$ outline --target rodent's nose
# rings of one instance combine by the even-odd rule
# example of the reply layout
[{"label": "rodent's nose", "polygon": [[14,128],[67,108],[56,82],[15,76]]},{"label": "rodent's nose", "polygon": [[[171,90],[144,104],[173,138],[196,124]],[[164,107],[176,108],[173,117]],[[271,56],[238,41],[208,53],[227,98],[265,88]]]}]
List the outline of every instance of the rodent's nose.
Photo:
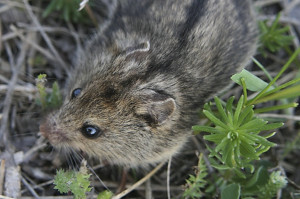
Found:
[{"label": "rodent's nose", "polygon": [[39,126],[39,130],[43,136],[47,139],[49,139],[49,134],[51,133],[51,129],[48,129],[52,127],[49,127],[49,125],[47,121],[46,121],[44,122]]},{"label": "rodent's nose", "polygon": [[41,133],[45,138],[49,140],[52,145],[58,144],[69,141],[69,140],[60,129],[58,129],[56,125],[48,121],[50,120],[47,120],[41,124],[39,128],[39,129]]}]

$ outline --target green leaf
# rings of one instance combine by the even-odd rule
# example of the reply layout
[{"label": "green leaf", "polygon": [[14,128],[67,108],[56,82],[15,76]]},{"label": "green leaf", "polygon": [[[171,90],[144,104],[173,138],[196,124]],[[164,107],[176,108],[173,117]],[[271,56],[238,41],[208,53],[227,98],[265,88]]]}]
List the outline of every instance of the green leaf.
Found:
[{"label": "green leaf", "polygon": [[[224,146],[222,160],[225,164],[231,167],[233,166],[233,147],[232,142],[230,142],[227,138],[226,143],[224,143]],[[217,148],[216,149],[217,151]]]},{"label": "green leaf", "polygon": [[214,163],[211,163],[211,166],[219,170],[227,170],[232,168],[226,165],[222,165]]},{"label": "green leaf", "polygon": [[244,68],[241,72],[232,76],[231,79],[235,82],[240,85],[242,85],[240,81],[241,78],[244,78],[246,85],[247,89],[251,91],[260,91],[267,87],[268,83],[262,80],[258,77],[254,75],[245,69]]},{"label": "green leaf", "polygon": [[[275,129],[277,129],[283,126],[284,123],[273,123],[269,124],[266,124],[262,126],[254,127],[250,128],[250,127],[245,130],[245,132],[250,132],[263,131]],[[242,130],[241,132],[243,132]]]},{"label": "green leaf", "polygon": [[264,72],[267,77],[268,77],[269,81],[272,81],[273,79],[269,73],[261,63],[253,57],[252,58],[253,62]]},{"label": "green leaf", "polygon": [[222,105],[219,98],[217,97],[214,98],[219,114],[220,113],[224,121],[224,122],[228,122],[228,118]]},{"label": "green leaf", "polygon": [[253,117],[254,112],[253,109],[254,106],[252,105],[250,106],[248,106],[243,109],[239,117],[238,121],[239,122],[235,125],[240,126],[245,123],[249,122]]},{"label": "green leaf", "polygon": [[256,115],[258,113],[268,112],[278,110],[286,109],[290,108],[294,108],[298,106],[298,103],[287,103],[289,104],[284,104],[280,105],[267,107],[256,109],[255,110]]},{"label": "green leaf", "polygon": [[240,197],[241,188],[239,184],[231,184],[227,186],[222,190],[221,195],[221,199],[239,199]]},{"label": "green leaf", "polygon": [[242,156],[250,158],[256,160],[260,159],[259,158],[257,155],[255,150],[253,146],[252,146],[246,142],[242,142],[240,146],[240,151]]},{"label": "green leaf", "polygon": [[276,144],[269,141],[263,137],[255,134],[249,134],[245,133],[247,134],[243,134],[247,139],[256,141],[257,142],[263,145],[271,147],[276,146]]},{"label": "green leaf", "polygon": [[215,150],[216,152],[223,151],[224,151],[224,150],[229,143],[230,142],[228,138],[226,137],[224,137],[221,141],[216,147]]},{"label": "green leaf", "polygon": [[[226,104],[226,109],[231,115],[232,117],[233,113],[232,106],[234,100],[234,96],[230,97]],[[229,113],[228,116],[230,116]]]},{"label": "green leaf", "polygon": [[219,134],[213,134],[211,135],[205,135],[203,138],[208,141],[215,142],[213,143],[219,144],[222,140],[222,139],[225,137]]},{"label": "green leaf", "polygon": [[239,100],[238,103],[236,110],[234,114],[234,118],[233,123],[235,127],[239,127],[236,125],[240,122],[238,122],[239,118],[244,102],[244,96],[242,95]]},{"label": "green leaf", "polygon": [[197,125],[195,126],[194,127],[193,125],[192,130],[196,132],[202,132],[200,131],[205,132],[213,133],[218,134],[222,133],[219,131],[218,130],[218,129],[211,127],[207,126],[203,126]]},{"label": "green leaf", "polygon": [[254,119],[239,127],[239,130],[247,129],[246,130],[253,128],[259,128],[266,124],[267,122],[261,119],[257,118]]},{"label": "green leaf", "polygon": [[211,121],[217,125],[218,125],[226,129],[228,128],[226,124],[225,124],[211,113],[209,111],[205,110],[203,110],[203,112],[207,118],[211,120]]},{"label": "green leaf", "polygon": [[269,179],[269,174],[266,167],[264,166],[260,166],[256,171],[252,177],[248,180],[247,180],[245,185],[244,188],[244,194],[249,194],[254,195],[252,194],[258,192],[260,188],[265,186],[268,183]]},{"label": "green leaf", "polygon": [[68,193],[70,190],[70,185],[74,179],[74,177],[73,173],[68,171],[66,172],[63,170],[61,169],[56,172],[56,177],[55,175],[54,182],[55,186],[54,189],[56,189],[61,193]]}]

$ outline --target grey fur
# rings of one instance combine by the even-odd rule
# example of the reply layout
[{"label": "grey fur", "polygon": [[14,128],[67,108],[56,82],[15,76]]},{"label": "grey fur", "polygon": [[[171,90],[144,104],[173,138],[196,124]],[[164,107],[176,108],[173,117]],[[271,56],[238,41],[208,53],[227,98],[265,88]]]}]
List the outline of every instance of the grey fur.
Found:
[{"label": "grey fur", "polygon": [[[47,120],[41,127],[42,132],[55,146],[68,146],[82,150],[91,155],[106,159],[112,163],[130,166],[144,166],[164,160],[178,152],[191,135],[191,126],[196,123],[198,110],[209,97],[228,85],[230,80],[230,76],[246,65],[255,51],[257,38],[256,25],[249,1],[245,0],[140,0],[120,0],[116,5],[114,14],[89,43],[85,51],[79,58],[78,65],[72,73],[68,83],[67,94],[64,104],[58,111],[50,115]],[[103,132],[97,139],[88,139],[81,134],[80,129],[85,124],[98,126]],[[71,92],[77,88],[82,88],[80,95],[75,98],[71,99]]]}]

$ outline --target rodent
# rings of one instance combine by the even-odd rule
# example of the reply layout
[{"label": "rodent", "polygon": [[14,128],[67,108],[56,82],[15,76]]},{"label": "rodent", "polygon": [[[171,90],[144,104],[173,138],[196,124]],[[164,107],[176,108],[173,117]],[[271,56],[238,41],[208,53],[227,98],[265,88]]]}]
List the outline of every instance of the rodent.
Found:
[{"label": "rodent", "polygon": [[65,148],[71,147],[111,163],[131,167],[145,167],[168,158],[178,152],[192,135],[191,126],[198,121],[197,113],[207,99],[229,84],[231,76],[245,66],[255,52],[257,40],[257,28],[249,0],[143,0],[124,0],[117,1],[114,13],[107,23],[101,27],[79,58],[78,63],[72,72],[67,84],[65,101],[60,109],[50,114],[40,126],[40,131],[54,146]]}]

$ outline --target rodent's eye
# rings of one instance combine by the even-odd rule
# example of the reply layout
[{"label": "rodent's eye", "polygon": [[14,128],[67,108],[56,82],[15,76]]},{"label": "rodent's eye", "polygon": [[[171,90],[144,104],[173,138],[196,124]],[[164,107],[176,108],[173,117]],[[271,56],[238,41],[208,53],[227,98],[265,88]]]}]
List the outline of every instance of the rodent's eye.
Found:
[{"label": "rodent's eye", "polygon": [[102,132],[99,127],[91,125],[85,125],[81,128],[81,132],[86,138],[93,139],[94,139],[100,136]]},{"label": "rodent's eye", "polygon": [[72,93],[71,97],[72,99],[77,97],[81,92],[82,89],[81,88],[77,88],[73,90]]}]

